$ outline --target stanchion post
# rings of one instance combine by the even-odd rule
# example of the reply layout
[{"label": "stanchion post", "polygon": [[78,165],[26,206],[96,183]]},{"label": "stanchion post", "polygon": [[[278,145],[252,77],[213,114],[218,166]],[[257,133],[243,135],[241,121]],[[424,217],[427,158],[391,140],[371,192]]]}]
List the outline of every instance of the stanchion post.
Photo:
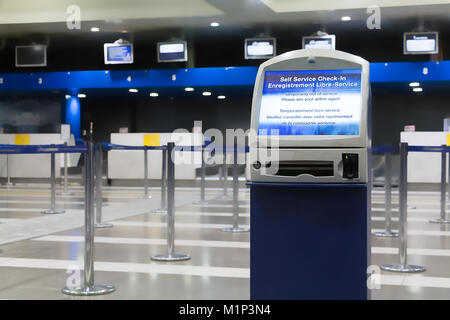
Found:
[{"label": "stanchion post", "polygon": [[392,185],[392,172],[391,151],[387,151],[385,154],[385,231],[381,232],[376,232],[373,234],[377,237],[388,238],[398,237],[398,232],[392,232],[391,228],[392,206],[392,198],[391,194],[392,190],[391,191]]},{"label": "stanchion post", "polygon": [[102,222],[102,187],[103,165],[103,153],[102,144],[98,142],[95,152],[95,190],[95,195],[96,207],[95,212],[96,218],[96,222],[94,226],[96,228],[109,228],[114,226],[109,223]]},{"label": "stanchion post", "polygon": [[60,214],[66,212],[63,210],[56,210],[56,188],[55,167],[55,152],[51,152],[51,161],[50,172],[51,194],[51,198],[50,209],[42,211],[41,213],[44,214]]},{"label": "stanchion post", "polygon": [[160,208],[153,211],[155,213],[167,213],[166,189],[167,169],[167,160],[168,156],[167,155],[168,151],[166,147],[165,149],[162,150],[162,165],[161,186],[161,204]]},{"label": "stanchion post", "polygon": [[94,282],[94,143],[90,141],[86,143],[88,148],[85,165],[86,166],[85,205],[85,245],[84,268],[84,278],[83,287],[79,288],[72,288],[66,287],[62,289],[63,294],[82,296],[97,295],[109,293],[115,291],[115,287],[106,285],[95,285]]},{"label": "stanchion post", "polygon": [[167,156],[168,160],[167,173],[167,192],[168,196],[167,213],[167,254],[159,254],[151,256],[151,259],[157,261],[179,261],[186,260],[190,259],[190,256],[186,254],[176,254],[174,241],[175,237],[175,214],[174,205],[175,197],[174,199],[175,191],[175,166],[173,160],[173,150],[175,145],[172,141],[167,144]]},{"label": "stanchion post", "polygon": [[218,197],[218,199],[227,200],[229,200],[230,199],[228,195],[227,185],[228,179],[228,173],[227,154],[227,146],[226,143],[223,147],[223,162],[221,167],[222,179],[223,177],[222,183],[223,189],[223,193],[222,195]]},{"label": "stanchion post", "polygon": [[13,186],[14,185],[11,181],[9,165],[9,154],[6,154],[6,159],[7,179],[6,186],[9,187]]},{"label": "stanchion post", "polygon": [[148,151],[147,146],[144,146],[144,195],[141,197],[145,199],[149,199],[153,198],[149,195],[149,190],[148,171]]},{"label": "stanchion post", "polygon": [[205,199],[205,189],[206,185],[205,181],[206,171],[206,163],[204,158],[205,154],[206,154],[204,149],[205,147],[206,146],[202,146],[201,155],[201,168],[200,172],[201,176],[200,187],[200,201],[195,202],[195,204],[204,204],[208,203]]},{"label": "stanchion post", "polygon": [[81,169],[81,182],[82,186],[85,186],[86,184],[86,163],[87,159],[86,154],[83,154],[83,165]]},{"label": "stanchion post", "polygon": [[441,193],[440,206],[440,218],[438,219],[430,220],[430,223],[445,224],[449,224],[450,222],[446,217],[446,175],[447,177],[446,171],[447,167],[446,158],[447,153],[446,149],[446,145],[442,145],[441,160],[441,182],[440,189]]},{"label": "stanchion post", "polygon": [[248,232],[250,228],[244,227],[239,227],[238,223],[239,215],[239,176],[238,153],[238,145],[234,142],[233,159],[233,226],[229,228],[222,229],[222,231],[227,232]]},{"label": "stanchion post", "polygon": [[423,266],[413,265],[408,265],[407,262],[407,167],[408,147],[408,143],[400,143],[400,167],[399,190],[399,256],[400,264],[385,264],[381,265],[381,269],[385,271],[409,273],[422,272],[426,270]]},{"label": "stanchion post", "polygon": [[[71,194],[68,190],[68,156],[67,152],[64,152],[63,157],[64,155],[64,170],[63,187],[63,191],[58,194],[62,195],[71,195]],[[67,142],[64,142],[64,145],[67,146]]]}]

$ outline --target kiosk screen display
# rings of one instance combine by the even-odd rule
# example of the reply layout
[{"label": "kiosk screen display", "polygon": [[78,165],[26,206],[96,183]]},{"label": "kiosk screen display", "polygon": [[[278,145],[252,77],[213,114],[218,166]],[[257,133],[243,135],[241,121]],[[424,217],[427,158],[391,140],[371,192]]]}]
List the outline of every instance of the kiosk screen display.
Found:
[{"label": "kiosk screen display", "polygon": [[359,135],[362,105],[361,92],[361,69],[347,69],[345,70],[314,70],[292,71],[265,71],[259,119],[258,135]]}]

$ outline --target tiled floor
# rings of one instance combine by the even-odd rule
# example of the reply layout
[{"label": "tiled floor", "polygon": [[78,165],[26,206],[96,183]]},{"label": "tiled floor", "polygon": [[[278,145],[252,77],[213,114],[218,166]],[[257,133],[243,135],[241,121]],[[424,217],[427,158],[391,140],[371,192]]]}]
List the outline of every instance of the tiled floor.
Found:
[{"label": "tiled floor", "polygon": [[[61,293],[61,288],[74,279],[78,273],[75,269],[83,267],[83,188],[71,187],[74,196],[58,197],[58,206],[67,210],[65,214],[49,217],[41,214],[39,210],[48,208],[49,190],[47,185],[17,185],[12,188],[0,187],[0,233],[0,278],[0,299],[249,299],[249,233],[234,234],[222,232],[221,228],[231,225],[232,205],[230,200],[216,200],[223,192],[219,189],[208,189],[206,194],[209,204],[201,206],[191,204],[200,197],[196,188],[176,188],[176,252],[189,254],[193,259],[187,261],[171,263],[153,262],[149,258],[152,254],[165,252],[166,226],[166,215],[150,213],[160,205],[159,188],[151,189],[152,200],[138,199],[142,194],[142,188],[120,187],[105,187],[104,192],[104,218],[115,225],[109,229],[96,229],[95,262],[95,282],[116,285],[117,291],[112,294],[87,298],[70,297]],[[424,274],[406,275],[381,272],[381,289],[372,290],[372,299],[450,299],[450,226],[430,224],[428,220],[439,216],[439,194],[434,192],[410,192],[408,200],[410,205],[408,229],[409,262],[423,265],[428,269]],[[397,263],[398,239],[381,239],[372,237],[372,264]],[[384,229],[384,194],[382,189],[375,189],[373,196],[372,228],[376,231]],[[240,189],[240,225],[249,226],[249,189]],[[399,195],[394,191],[393,198],[395,211]],[[397,229],[397,213],[394,212],[393,229]]]}]

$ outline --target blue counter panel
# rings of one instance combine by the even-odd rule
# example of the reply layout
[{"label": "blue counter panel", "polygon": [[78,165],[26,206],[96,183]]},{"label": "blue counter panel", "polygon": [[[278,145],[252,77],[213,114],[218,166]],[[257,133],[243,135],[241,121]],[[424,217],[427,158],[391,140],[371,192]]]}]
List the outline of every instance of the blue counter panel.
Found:
[{"label": "blue counter panel", "polygon": [[[29,90],[51,90],[64,89],[68,91],[72,89],[111,88],[168,87],[197,86],[254,86],[258,67],[211,67],[209,68],[169,69],[135,70],[107,70],[85,71],[21,73],[10,73],[0,74],[0,91],[12,90],[16,91]],[[423,82],[430,81],[450,81],[450,61],[428,62],[408,62],[370,63],[370,78],[372,83],[410,82],[415,81]]]},{"label": "blue counter panel", "polygon": [[251,183],[251,190],[251,299],[367,299],[367,238],[367,186],[360,184],[351,185],[323,184],[289,184]]}]

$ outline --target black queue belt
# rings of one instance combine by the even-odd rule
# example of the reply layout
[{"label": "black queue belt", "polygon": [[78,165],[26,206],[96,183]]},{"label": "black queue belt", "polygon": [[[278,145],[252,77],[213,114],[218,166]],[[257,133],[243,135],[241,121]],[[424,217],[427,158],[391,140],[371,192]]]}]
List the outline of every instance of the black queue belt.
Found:
[{"label": "black queue belt", "polygon": [[[54,173],[55,165],[55,153],[81,153],[86,154],[85,187],[85,238],[84,243],[85,247],[84,258],[84,266],[83,283],[81,287],[65,287],[61,290],[64,294],[82,296],[98,295],[114,292],[116,287],[105,285],[95,285],[94,282],[94,143],[90,141],[86,143],[78,143],[74,146],[62,145],[0,145],[0,154],[45,154],[47,153],[51,155],[51,164],[52,170],[51,174],[52,186],[52,209],[54,209],[55,189]],[[48,213],[62,213],[60,212],[45,212]]]},{"label": "black queue belt", "polygon": [[407,262],[407,190],[408,186],[407,181],[407,158],[409,152],[436,152],[441,153],[441,213],[440,218],[429,221],[432,223],[446,224],[450,223],[446,216],[446,154],[450,152],[450,147],[444,145],[440,146],[410,146],[406,143],[400,143],[400,168],[399,191],[399,231],[398,235],[399,239],[399,257],[400,263],[396,264],[385,264],[381,265],[381,269],[386,271],[408,273],[422,272],[426,270],[425,267],[416,265],[409,265]]}]

